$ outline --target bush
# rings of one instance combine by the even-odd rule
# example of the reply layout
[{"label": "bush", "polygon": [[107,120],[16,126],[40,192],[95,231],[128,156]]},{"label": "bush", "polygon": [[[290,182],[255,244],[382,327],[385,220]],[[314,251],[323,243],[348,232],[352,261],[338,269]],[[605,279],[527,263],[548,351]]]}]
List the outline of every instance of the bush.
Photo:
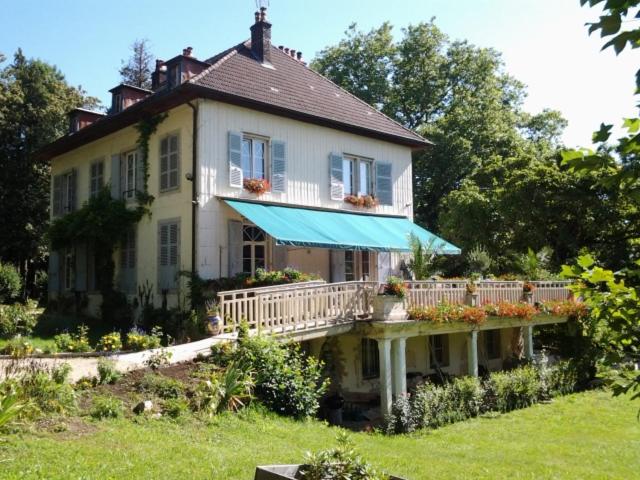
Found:
[{"label": "bush", "polygon": [[322,364],[315,358],[305,356],[298,345],[287,345],[276,342],[273,338],[260,336],[248,337],[239,335],[238,346],[233,356],[236,363],[246,370],[255,372],[256,395],[270,409],[278,413],[295,417],[307,417],[315,415],[319,407],[319,400],[328,387],[328,380],[322,378]]},{"label": "bush", "polygon": [[71,334],[66,332],[55,336],[54,339],[55,344],[58,350],[62,352],[69,352],[80,353],[92,351],[88,338],[88,328],[84,325],[80,325],[76,334]]},{"label": "bush", "polygon": [[137,385],[139,392],[150,393],[164,399],[174,398],[178,398],[184,395],[185,391],[185,386],[181,381],[157,374],[146,374]]},{"label": "bush", "polygon": [[64,364],[50,372],[35,366],[21,376],[8,381],[18,393],[22,399],[31,401],[38,412],[46,414],[66,414],[75,411],[76,405],[76,398],[74,389],[67,381],[69,370],[68,364]]},{"label": "bush", "polygon": [[495,402],[492,409],[504,412],[527,407],[539,401],[544,398],[545,393],[539,370],[532,366],[525,366],[506,372],[495,372],[491,374],[486,384],[491,396]]},{"label": "bush", "polygon": [[159,348],[161,345],[162,332],[160,328],[154,327],[149,334],[137,329],[133,329],[127,334],[126,343],[126,348],[130,350],[137,351]]},{"label": "bush", "polygon": [[90,412],[91,417],[98,420],[110,418],[118,418],[122,416],[123,412],[123,406],[122,401],[112,396],[95,396],[93,399],[93,403]]},{"label": "bush", "polygon": [[122,377],[122,374],[116,370],[115,363],[114,361],[102,358],[98,361],[97,368],[98,377],[97,384],[113,384]]},{"label": "bush", "polygon": [[0,392],[0,431],[10,423],[18,418],[21,413],[29,407],[29,402],[21,400],[16,392],[12,392],[4,393]]},{"label": "bush", "polygon": [[122,345],[121,336],[119,332],[115,331],[105,335],[100,338],[96,347],[96,351],[117,351],[122,349]]},{"label": "bush", "polygon": [[162,410],[163,414],[171,418],[178,418],[183,416],[188,413],[189,409],[189,404],[187,400],[183,398],[170,398],[165,400]]},{"label": "bush", "polygon": [[58,384],[64,384],[68,382],[69,378],[72,371],[72,368],[70,364],[65,362],[56,367],[52,369],[51,374],[52,380]]},{"label": "bush", "polygon": [[22,358],[32,354],[35,350],[32,344],[27,340],[23,338],[19,337],[15,337],[8,342],[0,351],[3,354],[10,355],[15,358]]},{"label": "bush", "polygon": [[215,371],[206,379],[201,381],[197,386],[193,394],[192,403],[194,410],[206,413],[210,416],[225,410],[235,412],[243,408],[252,398],[253,381],[248,373],[237,365],[229,364],[224,371]]},{"label": "bush", "polygon": [[22,285],[22,281],[18,270],[12,265],[5,263],[0,263],[0,303],[13,303],[20,297]]},{"label": "bush", "polygon": [[31,311],[32,307],[28,305],[16,304],[11,305],[0,305],[0,338],[8,339],[18,335],[28,336],[32,334],[33,330],[36,325],[38,320],[36,315]]},{"label": "bush", "polygon": [[169,365],[172,357],[172,352],[166,349],[162,348],[161,349],[152,353],[145,359],[144,364],[153,370],[156,370],[162,366]]}]

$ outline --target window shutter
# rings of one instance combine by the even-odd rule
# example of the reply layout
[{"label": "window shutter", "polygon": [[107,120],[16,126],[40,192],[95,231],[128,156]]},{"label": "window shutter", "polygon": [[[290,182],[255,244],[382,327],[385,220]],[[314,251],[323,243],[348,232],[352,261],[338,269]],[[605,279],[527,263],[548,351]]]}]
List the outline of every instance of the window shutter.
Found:
[{"label": "window shutter", "polygon": [[69,195],[67,208],[69,212],[75,211],[77,207],[76,203],[77,201],[77,169],[73,169],[68,177],[69,184],[68,189]]},{"label": "window shutter", "polygon": [[159,225],[159,238],[158,242],[159,246],[158,265],[158,282],[160,290],[170,290],[175,288],[176,281],[180,263],[179,256],[180,234],[180,226],[178,221],[171,223],[164,223]]},{"label": "window shutter", "polygon": [[346,278],[345,273],[345,250],[330,250],[331,272],[331,282],[344,282]]},{"label": "window shutter", "polygon": [[87,247],[85,243],[75,245],[75,291],[87,291]]},{"label": "window shutter", "polygon": [[235,220],[228,220],[228,252],[229,256],[228,261],[228,275],[231,277],[242,272],[242,250],[243,246],[242,227],[242,222]]},{"label": "window shutter", "polygon": [[53,178],[53,201],[52,210],[53,216],[60,216],[63,212],[63,177],[60,175],[55,175]]},{"label": "window shutter", "polygon": [[229,173],[229,187],[242,188],[243,184],[242,159],[242,155],[241,151],[242,147],[242,135],[239,133],[230,131],[228,134],[228,151]]},{"label": "window shutter", "polygon": [[110,180],[111,194],[112,198],[117,199],[121,198],[121,159],[119,154],[111,155],[111,173]]},{"label": "window shutter", "polygon": [[343,200],[344,196],[343,169],[343,158],[341,154],[335,153],[331,153],[329,157],[330,173],[330,198],[333,200]]},{"label": "window shutter", "polygon": [[161,140],[160,145],[160,189],[161,191],[165,190],[169,188],[169,147],[169,139],[170,138],[166,137]]},{"label": "window shutter", "polygon": [[274,192],[286,192],[286,150],[285,143],[282,141],[273,140],[271,146],[271,190]]},{"label": "window shutter", "polygon": [[138,149],[136,152],[136,164],[135,166],[136,170],[135,187],[137,192],[144,193],[145,191],[145,172],[143,159],[142,154],[142,150]]},{"label": "window shutter", "polygon": [[376,195],[379,205],[393,205],[393,197],[392,168],[391,163],[383,162],[376,162],[375,166],[376,168]]},{"label": "window shutter", "polygon": [[288,251],[287,246],[283,245],[274,245],[273,266],[274,270],[281,270],[287,267],[288,259]]},{"label": "window shutter", "polygon": [[48,283],[48,287],[49,293],[58,293],[60,290],[60,257],[59,252],[55,251],[51,251],[49,255]]}]

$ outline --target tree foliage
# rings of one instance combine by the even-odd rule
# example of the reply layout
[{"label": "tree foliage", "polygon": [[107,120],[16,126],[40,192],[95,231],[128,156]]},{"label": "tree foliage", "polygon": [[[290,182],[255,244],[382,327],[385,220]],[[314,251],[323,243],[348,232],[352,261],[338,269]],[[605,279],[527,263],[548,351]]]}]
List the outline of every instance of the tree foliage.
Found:
[{"label": "tree foliage", "polygon": [[122,60],[122,66],[119,72],[121,76],[122,82],[131,85],[142,88],[151,89],[151,75],[152,71],[153,55],[150,50],[149,39],[136,39],[131,46],[131,54],[128,61]]},{"label": "tree foliage", "polygon": [[49,184],[49,163],[36,157],[36,150],[67,133],[68,126],[67,112],[76,107],[96,107],[98,100],[89,96],[79,87],[71,87],[58,69],[40,60],[27,58],[19,49],[15,54],[12,63],[0,69],[0,216],[2,223],[0,230],[0,259],[19,265],[24,269],[29,263],[43,258],[46,248],[43,238],[48,224]]}]

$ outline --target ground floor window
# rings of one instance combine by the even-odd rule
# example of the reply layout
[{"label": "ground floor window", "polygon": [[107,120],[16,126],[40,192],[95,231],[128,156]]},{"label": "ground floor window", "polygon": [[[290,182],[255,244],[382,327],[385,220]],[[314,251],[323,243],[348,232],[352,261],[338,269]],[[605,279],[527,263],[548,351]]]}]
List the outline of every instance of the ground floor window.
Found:
[{"label": "ground floor window", "polygon": [[75,289],[75,257],[73,249],[68,249],[64,251],[63,272],[63,289],[67,291]]},{"label": "ground floor window", "polygon": [[485,349],[488,359],[497,359],[501,357],[501,340],[500,330],[487,330],[483,332],[484,337]]},{"label": "ground floor window", "polygon": [[345,281],[367,280],[371,280],[371,264],[372,256],[369,251],[363,251],[345,250],[345,257],[344,265],[345,271]]},{"label": "ground floor window", "polygon": [[440,367],[445,367],[449,366],[449,335],[433,335],[428,337],[429,339],[429,349],[430,367],[433,369]]},{"label": "ground floor window", "polygon": [[364,379],[375,378],[379,377],[380,373],[379,364],[379,360],[378,345],[376,340],[365,338],[363,338],[361,342],[362,372],[362,376]]},{"label": "ground floor window", "polygon": [[265,269],[266,265],[267,238],[265,233],[262,229],[250,224],[245,224],[243,227],[243,273],[255,275],[256,270],[260,268]]}]

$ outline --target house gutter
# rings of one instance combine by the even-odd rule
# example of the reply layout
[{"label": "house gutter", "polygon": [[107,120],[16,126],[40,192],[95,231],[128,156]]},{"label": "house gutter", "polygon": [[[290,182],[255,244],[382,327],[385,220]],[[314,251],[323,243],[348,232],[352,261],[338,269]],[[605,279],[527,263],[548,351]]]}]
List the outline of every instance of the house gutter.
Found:
[{"label": "house gutter", "polygon": [[198,107],[198,103],[193,104],[190,100],[187,104],[192,110],[192,170],[191,174],[192,192],[192,199],[191,204],[192,208],[191,235],[191,271],[193,276],[197,270],[197,257],[196,253],[197,243],[197,222],[198,198],[197,179],[198,181],[197,168],[198,163],[197,160],[198,131],[198,115],[199,111]]}]

